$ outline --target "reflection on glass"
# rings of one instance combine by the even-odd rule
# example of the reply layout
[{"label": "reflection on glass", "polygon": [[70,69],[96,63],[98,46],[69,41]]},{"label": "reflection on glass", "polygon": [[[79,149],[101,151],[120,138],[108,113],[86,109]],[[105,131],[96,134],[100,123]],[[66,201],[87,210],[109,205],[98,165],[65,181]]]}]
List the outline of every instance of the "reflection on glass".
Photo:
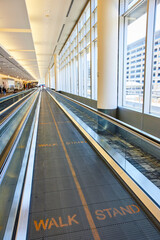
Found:
[{"label": "reflection on glass", "polygon": [[124,106],[126,106],[140,110],[142,109],[143,99],[144,72],[145,52],[145,46],[146,24],[146,19],[147,3],[146,1],[128,15],[125,18],[126,33],[125,42],[125,58],[124,79],[125,79],[124,84],[124,95],[123,102]]},{"label": "reflection on glass", "polygon": [[[51,92],[58,101],[67,111],[89,134],[96,141],[121,167],[127,171],[130,168],[128,163],[132,164],[136,168],[151,181],[157,186],[160,187],[158,182],[154,180],[159,178],[160,172],[158,166],[160,158],[160,148],[156,145],[150,143],[147,139],[142,138],[137,135],[132,133],[115,122],[110,121],[110,120],[98,115],[90,110],[85,108],[80,105],[65,98],[65,97],[54,92]],[[155,170],[152,173],[151,168]],[[128,173],[132,175],[132,172]]]},{"label": "reflection on glass", "polygon": [[153,61],[153,66],[152,89],[151,106],[151,113],[153,113],[160,114],[160,20],[159,22],[160,16],[160,0],[157,1],[156,16],[155,30],[154,43]]},{"label": "reflection on glass", "polygon": [[138,0],[126,0],[126,10],[133,6]]}]

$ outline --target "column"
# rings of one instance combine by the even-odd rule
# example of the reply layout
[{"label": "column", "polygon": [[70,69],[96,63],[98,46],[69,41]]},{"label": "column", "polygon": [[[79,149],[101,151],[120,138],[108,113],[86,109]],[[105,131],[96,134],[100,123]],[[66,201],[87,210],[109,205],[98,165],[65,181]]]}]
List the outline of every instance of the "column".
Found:
[{"label": "column", "polygon": [[51,88],[51,78],[50,73],[50,69],[49,67],[48,72],[49,84],[49,88]]},{"label": "column", "polygon": [[60,90],[59,81],[59,56],[56,54],[54,54],[54,64],[55,78],[55,91],[59,91]]},{"label": "column", "polygon": [[45,80],[45,87],[48,87],[47,79],[47,75],[46,73]]},{"label": "column", "polygon": [[116,116],[117,102],[117,77],[118,55],[118,20],[119,0],[98,0],[98,5],[97,9],[98,13],[98,22],[97,20],[98,28],[98,84],[97,82],[98,87],[98,91],[97,108],[102,111],[113,116]]}]

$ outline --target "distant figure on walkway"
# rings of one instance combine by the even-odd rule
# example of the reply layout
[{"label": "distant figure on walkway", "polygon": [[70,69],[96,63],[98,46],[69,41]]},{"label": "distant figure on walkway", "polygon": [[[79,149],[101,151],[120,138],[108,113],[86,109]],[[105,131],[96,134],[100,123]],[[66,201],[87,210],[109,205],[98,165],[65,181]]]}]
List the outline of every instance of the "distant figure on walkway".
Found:
[{"label": "distant figure on walkway", "polygon": [[3,94],[6,95],[6,89],[4,85],[3,88]]}]

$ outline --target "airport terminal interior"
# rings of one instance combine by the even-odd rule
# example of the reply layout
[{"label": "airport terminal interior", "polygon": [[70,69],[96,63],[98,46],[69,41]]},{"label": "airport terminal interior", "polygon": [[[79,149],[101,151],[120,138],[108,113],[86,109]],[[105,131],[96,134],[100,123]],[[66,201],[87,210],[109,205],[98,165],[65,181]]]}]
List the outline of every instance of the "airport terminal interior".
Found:
[{"label": "airport terminal interior", "polygon": [[3,0],[0,4],[0,239],[7,240],[160,240],[160,235],[160,0]]}]

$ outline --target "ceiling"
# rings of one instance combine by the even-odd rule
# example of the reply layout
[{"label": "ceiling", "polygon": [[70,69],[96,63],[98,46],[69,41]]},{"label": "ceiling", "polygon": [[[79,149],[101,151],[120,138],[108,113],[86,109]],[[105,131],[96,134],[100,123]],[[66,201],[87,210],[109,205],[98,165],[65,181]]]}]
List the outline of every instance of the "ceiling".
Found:
[{"label": "ceiling", "polygon": [[88,0],[5,0],[0,2],[0,74],[21,79],[30,80],[37,80],[44,79],[49,67],[53,64],[53,54],[59,52],[76,22]]},{"label": "ceiling", "polygon": [[34,79],[33,78],[22,66],[7,53],[7,51],[5,51],[0,45],[0,73],[4,75],[11,76],[15,78],[23,79],[28,80]]}]

